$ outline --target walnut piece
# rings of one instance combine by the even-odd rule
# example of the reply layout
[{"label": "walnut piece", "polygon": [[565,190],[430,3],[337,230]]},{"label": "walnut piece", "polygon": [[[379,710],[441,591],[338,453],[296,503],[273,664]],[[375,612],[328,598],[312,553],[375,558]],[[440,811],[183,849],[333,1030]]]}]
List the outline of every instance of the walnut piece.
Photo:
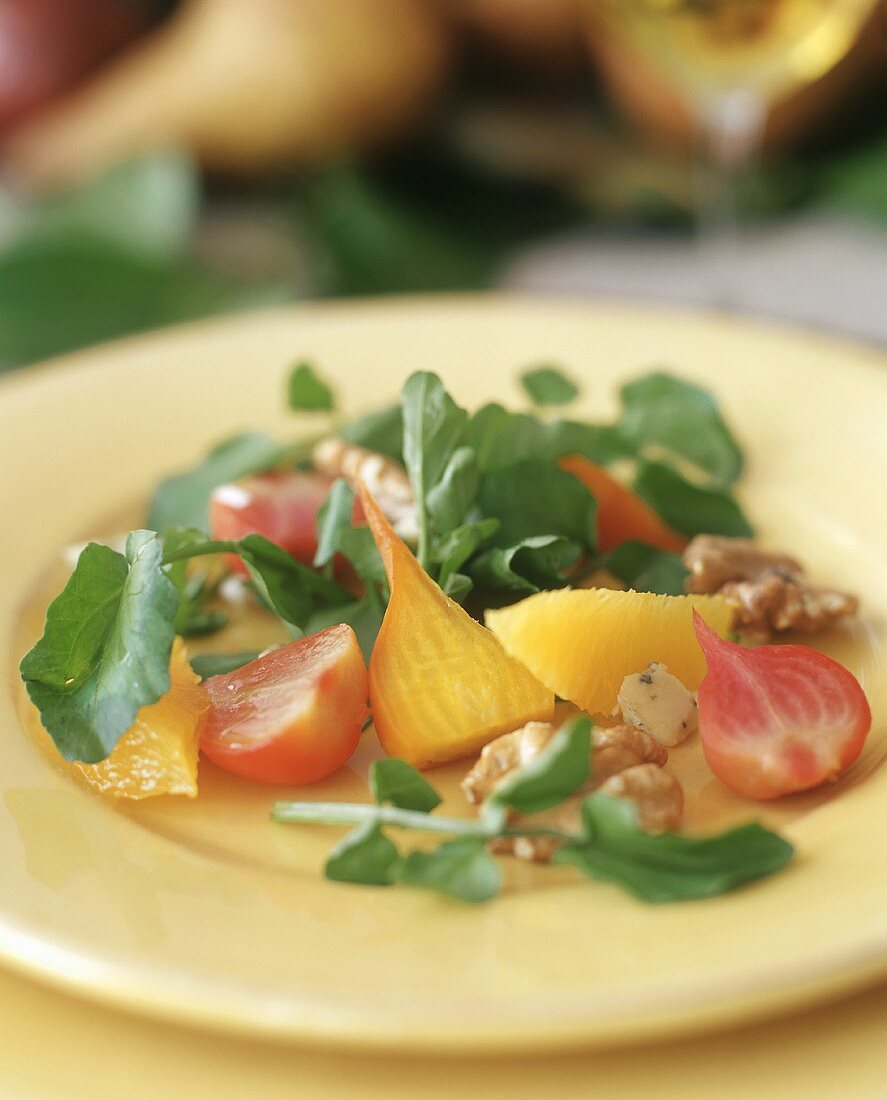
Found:
[{"label": "walnut piece", "polygon": [[336,437],[329,437],[317,442],[312,451],[312,463],[317,470],[333,478],[343,477],[353,484],[359,481],[363,483],[402,537],[411,538],[416,527],[416,511],[411,484],[405,469],[393,459]]},{"label": "walnut piece", "polygon": [[803,580],[803,568],[794,558],[761,550],[750,540],[701,535],[693,539],[684,551],[683,561],[690,574],[685,588],[690,593],[721,594],[734,610],[736,627],[757,632],[794,630],[807,633],[819,631],[843,616],[854,614],[858,608],[857,597],[840,591],[811,585]]},{"label": "walnut piece", "polygon": [[662,745],[673,747],[683,742],[699,727],[697,705],[693,695],[678,678],[669,673],[665,664],[653,662],[642,672],[626,676],[618,693],[618,708],[623,718],[638,730],[645,732]]},{"label": "walnut piece", "polygon": [[638,822],[644,831],[650,833],[661,833],[676,828],[680,822],[683,810],[683,794],[681,786],[677,779],[665,770],[653,764],[641,764],[627,769],[608,779],[600,788],[600,792],[632,802],[637,810]]},{"label": "walnut piece", "polygon": [[[606,788],[606,783],[625,770],[636,771],[640,765],[657,769],[668,760],[667,750],[646,733],[627,725],[595,730],[590,779],[576,794],[550,810],[531,815],[511,813],[508,819],[513,826],[530,825],[534,828],[548,828],[574,834],[581,826],[581,797],[597,787]],[[551,723],[531,722],[517,730],[500,736],[483,748],[479,758],[461,785],[468,801],[474,804],[483,802],[511,772],[526,765],[543,751],[558,729]],[[547,862],[560,843],[555,837],[502,837],[491,842],[490,850],[537,862]]]}]

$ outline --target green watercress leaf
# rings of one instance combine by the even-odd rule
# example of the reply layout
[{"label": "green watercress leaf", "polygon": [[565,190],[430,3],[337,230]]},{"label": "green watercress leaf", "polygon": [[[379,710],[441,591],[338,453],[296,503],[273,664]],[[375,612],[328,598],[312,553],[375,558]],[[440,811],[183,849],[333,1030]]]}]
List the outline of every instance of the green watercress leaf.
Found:
[{"label": "green watercress leaf", "polygon": [[520,377],[521,384],[534,405],[542,407],[549,406],[561,406],[571,403],[579,396],[579,388],[563,372],[553,366],[542,366],[525,371]]},{"label": "green watercress leaf", "polygon": [[528,459],[510,466],[488,472],[482,479],[478,500],[483,514],[500,520],[500,528],[495,537],[498,546],[511,546],[531,537],[557,535],[593,548],[596,538],[596,500],[587,488],[571,475],[543,459]]},{"label": "green watercress leaf", "polygon": [[577,542],[555,535],[531,536],[510,547],[494,547],[478,555],[470,564],[470,575],[478,586],[490,589],[502,588],[533,593],[543,589],[561,587],[567,582],[562,573],[576,562],[582,552],[582,546]]},{"label": "green watercress leaf", "polygon": [[441,802],[441,797],[422,775],[403,760],[394,757],[374,761],[370,770],[370,786],[376,803],[381,804],[387,803],[404,809],[429,812],[435,809]]},{"label": "green watercress leaf", "polygon": [[169,662],[174,633],[173,621],[178,607],[178,593],[162,567],[162,543],[152,531],[133,531],[127,538],[125,555],[91,542],[83,551],[66,586],[48,609],[43,636],[21,661],[20,672],[45,728],[65,759],[94,763],[107,757],[135,719],[140,708],[156,701],[170,688]]},{"label": "green watercress leaf", "polygon": [[346,441],[402,462],[403,442],[403,416],[400,404],[372,412],[351,421],[338,429],[337,434]]},{"label": "green watercress leaf", "polygon": [[347,527],[340,530],[337,542],[337,548],[348,560],[362,581],[367,585],[376,584],[387,590],[387,577],[381,557],[368,527]]},{"label": "green watercress leaf", "polygon": [[787,841],[759,824],[749,824],[706,838],[685,837],[674,833],[651,835],[640,829],[634,808],[630,803],[597,793],[588,797],[583,804],[585,839],[565,845],[555,853],[554,863],[575,866],[590,877],[619,884],[645,902],[660,903],[713,897],[780,870],[792,858],[793,848]]},{"label": "green watercress leaf", "polygon": [[658,462],[641,460],[638,466],[633,488],[659,515],[671,527],[689,537],[704,533],[732,537],[753,537],[753,530],[737,502],[726,489],[706,488],[692,484],[670,467]]},{"label": "green watercress leaf", "polygon": [[440,566],[438,582],[444,588],[450,577],[459,571],[478,549],[495,536],[500,526],[499,520],[492,518],[488,518],[456,527],[437,537],[432,545],[431,559]]},{"label": "green watercress leaf", "polygon": [[330,386],[319,375],[313,365],[307,362],[300,362],[292,368],[287,381],[287,396],[289,408],[294,411],[307,412],[332,412],[336,405],[334,394]]},{"label": "green watercress leaf", "polygon": [[[174,621],[175,632],[183,637],[200,636],[212,633],[224,626],[228,617],[225,611],[211,609],[210,602],[216,594],[217,584],[211,581],[205,569],[191,567],[184,557],[167,565],[166,572],[179,594],[179,605]],[[205,543],[205,534],[193,528],[171,528],[161,533],[165,559]]]},{"label": "green watercress leaf", "polygon": [[429,550],[433,534],[431,517],[428,506],[428,495],[442,478],[454,450],[458,447],[468,419],[467,413],[454,402],[437,376],[427,372],[415,372],[405,383],[401,396],[404,429],[403,456],[405,466],[410,479],[417,507],[419,532],[417,557],[425,569],[429,563]]},{"label": "green watercress leaf", "polygon": [[428,492],[426,499],[428,514],[435,531],[447,532],[459,525],[474,501],[479,484],[479,474],[473,449],[462,446],[453,451],[439,480]]},{"label": "green watercress leaf", "polygon": [[510,412],[500,404],[492,403],[481,407],[472,417],[466,428],[464,442],[475,450],[478,466],[482,473],[511,466],[526,459],[536,459],[552,463],[558,458],[568,454],[580,454],[598,463],[605,464],[634,455],[634,448],[622,435],[616,425],[598,425],[568,420],[543,421],[529,414]]},{"label": "green watercress leaf", "polygon": [[284,451],[280,444],[265,433],[257,432],[246,432],[224,441],[213,448],[198,466],[184,473],[167,478],[158,485],[149,512],[147,522],[151,529],[161,531],[175,526],[208,530],[207,507],[212,490],[219,486],[250,474],[272,469],[281,461]]},{"label": "green watercress leaf", "polygon": [[332,560],[339,549],[339,542],[343,530],[350,528],[354,505],[354,492],[349,483],[340,477],[331,487],[326,499],[320,509],[317,518],[317,548],[313,561],[314,567],[322,567]]},{"label": "green watercress leaf", "polygon": [[625,438],[631,441],[639,452],[652,443],[690,461],[721,483],[730,484],[738,478],[743,466],[742,451],[722,417],[713,396],[703,388],[664,372],[654,372],[625,384],[620,390],[623,412],[619,427]]},{"label": "green watercress leaf", "polygon": [[442,587],[445,594],[454,601],[461,604],[473,590],[474,583],[471,577],[460,572],[453,572],[448,575],[446,580]]},{"label": "green watercress leaf", "polygon": [[360,599],[352,599],[345,603],[320,608],[312,613],[305,623],[303,629],[306,634],[314,633],[329,626],[343,623],[351,626],[357,637],[358,643],[365,658],[369,659],[385,613],[386,603],[376,586],[372,585],[367,587],[365,594]]},{"label": "green watercress leaf", "polygon": [[238,542],[238,550],[261,597],[297,635],[301,635],[316,612],[339,608],[352,603],[353,597],[341,586],[294,559],[276,544],[257,534],[250,534]]},{"label": "green watercress leaf", "polygon": [[621,544],[602,558],[601,564],[625,583],[628,587],[640,592],[650,592],[668,595],[682,595],[685,591],[685,581],[689,573],[679,555],[658,549],[641,542],[630,540]]},{"label": "green watercress leaf", "polygon": [[538,756],[498,785],[489,802],[506,806],[525,814],[539,813],[554,807],[581,788],[589,779],[592,736],[591,720],[583,715],[566,721]]},{"label": "green watercress leaf", "polygon": [[365,885],[388,886],[394,882],[400,856],[395,844],[383,834],[377,822],[369,820],[345,836],[329,855],[325,867],[325,877],[334,881]]},{"label": "green watercress leaf", "polygon": [[222,675],[235,670],[251,662],[259,657],[259,651],[242,651],[235,653],[209,653],[196,655],[190,658],[190,664],[194,672],[203,680],[216,675]]},{"label": "green watercress leaf", "polygon": [[408,854],[399,867],[398,880],[404,884],[432,889],[459,900],[477,903],[489,900],[500,891],[502,876],[499,866],[487,850],[483,840],[478,838],[460,838],[445,842],[430,852],[414,851]]}]

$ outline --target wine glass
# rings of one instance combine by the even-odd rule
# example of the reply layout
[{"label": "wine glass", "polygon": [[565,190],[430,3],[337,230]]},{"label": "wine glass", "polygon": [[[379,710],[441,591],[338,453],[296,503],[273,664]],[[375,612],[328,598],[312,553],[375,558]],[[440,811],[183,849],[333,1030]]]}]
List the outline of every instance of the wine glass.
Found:
[{"label": "wine glass", "polygon": [[758,156],[769,109],[793,90],[820,77],[847,53],[877,0],[597,0],[592,11],[603,20],[608,31],[637,55],[661,71],[684,99],[697,124],[703,147],[706,185],[700,194],[698,220],[702,242],[715,242],[721,280],[736,247],[738,186]]}]

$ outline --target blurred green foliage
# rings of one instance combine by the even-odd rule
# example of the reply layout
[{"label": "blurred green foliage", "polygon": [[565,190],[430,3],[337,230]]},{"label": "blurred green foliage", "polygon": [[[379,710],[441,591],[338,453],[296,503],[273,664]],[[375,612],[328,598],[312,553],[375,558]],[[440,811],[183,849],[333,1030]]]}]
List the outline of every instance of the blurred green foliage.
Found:
[{"label": "blurred green foliage", "polygon": [[[289,300],[306,291],[294,273],[236,278],[196,259],[203,204],[203,184],[194,163],[179,155],[159,155],[116,167],[90,185],[24,210],[0,193],[0,371],[95,342],[170,323]],[[603,189],[547,185],[497,176],[457,157],[439,142],[428,141],[365,167],[339,163],[299,181],[256,193],[291,226],[291,246],[301,268],[308,267],[311,294],[334,296],[473,289],[493,285],[504,256],[529,241],[594,221],[685,229],[692,215],[665,186],[660,194],[631,180],[608,179]],[[744,201],[748,212],[762,219],[804,206],[818,206],[887,227],[887,145],[882,118],[871,117],[854,134],[760,171],[748,183]]]}]

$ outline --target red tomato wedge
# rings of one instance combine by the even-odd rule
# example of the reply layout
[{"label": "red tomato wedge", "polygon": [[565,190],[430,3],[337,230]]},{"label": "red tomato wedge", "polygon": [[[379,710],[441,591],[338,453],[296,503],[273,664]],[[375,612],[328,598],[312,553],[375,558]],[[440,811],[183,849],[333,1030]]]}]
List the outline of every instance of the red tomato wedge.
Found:
[{"label": "red tomato wedge", "polygon": [[750,799],[770,799],[809,789],[836,778],[859,756],[871,724],[871,711],[859,682],[844,666],[814,649],[800,645],[777,645],[748,648],[722,639],[694,612],[694,627],[709,668],[698,691],[699,725],[704,754],[713,772],[727,787]]},{"label": "red tomato wedge", "polygon": [[[312,471],[276,471],[246,477],[239,481],[217,487],[211,494],[209,506],[210,531],[212,538],[220,540],[236,540],[252,533],[263,535],[303,563],[311,564],[317,548],[317,517],[332,484],[332,478]],[[242,573],[246,571],[239,559],[234,557],[231,565]]]},{"label": "red tomato wedge", "polygon": [[204,683],[211,705],[202,718],[199,737],[201,751],[220,768],[237,775],[271,784],[309,784],[327,777],[347,761],[356,748],[367,713],[368,677],[364,659],[351,626],[340,624],[285,645],[228,674],[208,678]]},{"label": "red tomato wedge", "polygon": [[599,550],[606,552],[629,540],[636,540],[661,550],[679,553],[687,546],[687,540],[667,525],[647,503],[617,480],[605,469],[580,455],[569,455],[560,459],[558,465],[576,478],[595,496],[597,503],[597,525]]}]

